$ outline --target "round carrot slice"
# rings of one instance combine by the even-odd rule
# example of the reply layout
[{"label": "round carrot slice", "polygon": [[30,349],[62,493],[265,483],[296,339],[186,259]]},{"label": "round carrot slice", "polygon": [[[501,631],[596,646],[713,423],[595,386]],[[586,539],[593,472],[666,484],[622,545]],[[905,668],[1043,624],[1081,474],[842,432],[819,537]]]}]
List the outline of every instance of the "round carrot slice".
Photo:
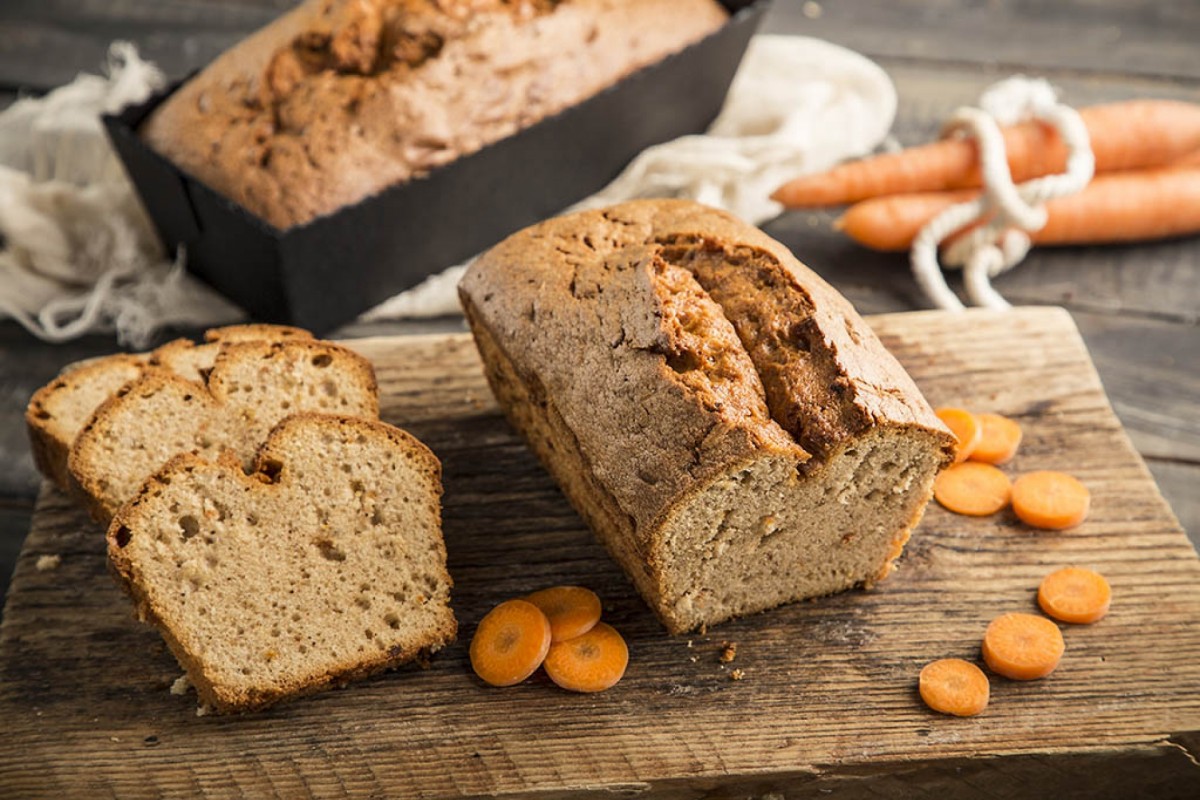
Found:
[{"label": "round carrot slice", "polygon": [[586,633],[601,619],[601,601],[595,593],[585,588],[576,586],[558,586],[534,592],[524,599],[540,608],[550,622],[553,642],[557,643]]},{"label": "round carrot slice", "polygon": [[1015,455],[1022,439],[1022,431],[1018,423],[1006,417],[989,413],[977,414],[981,429],[980,441],[970,455],[971,460],[997,465],[1009,462]]},{"label": "round carrot slice", "polygon": [[1047,676],[1056,668],[1065,650],[1065,645],[1060,630],[1053,622],[1043,617],[1024,613],[1007,613],[990,622],[983,640],[982,655],[988,667],[998,674],[1014,680],[1032,680]]},{"label": "round carrot slice", "polygon": [[1012,489],[1013,510],[1020,519],[1032,527],[1053,530],[1064,530],[1080,524],[1087,516],[1090,505],[1090,493],[1084,485],[1072,476],[1057,471],[1038,471],[1022,475],[1015,482]]},{"label": "round carrot slice", "polygon": [[998,512],[1009,503],[1012,487],[1008,477],[994,466],[975,462],[967,462],[950,466],[938,475],[934,484],[934,495],[939,504],[956,513],[971,516],[985,516]]},{"label": "round carrot slice", "polygon": [[482,680],[494,686],[510,686],[521,682],[530,676],[544,661],[551,645],[551,630],[549,621],[538,607],[524,600],[515,599],[503,602],[490,611],[480,622],[472,639],[469,654],[473,669]]},{"label": "round carrot slice", "polygon": [[1111,587],[1105,578],[1097,572],[1085,568],[1069,567],[1052,572],[1043,579],[1038,589],[1038,601],[1041,608],[1048,616],[1067,623],[1086,624],[1098,621],[1108,613],[1111,600]]},{"label": "round carrot slice", "polygon": [[625,642],[617,631],[605,623],[600,622],[585,634],[552,645],[544,663],[545,671],[554,683],[565,689],[580,692],[598,692],[609,688],[617,683],[624,675],[628,662],[628,650]]},{"label": "round carrot slice", "polygon": [[982,427],[975,415],[965,409],[950,407],[944,407],[936,410],[936,414],[951,431],[957,439],[955,463],[960,463],[966,460],[978,446],[982,435]]},{"label": "round carrot slice", "polygon": [[934,711],[955,716],[973,716],[982,712],[989,705],[990,687],[987,677],[976,665],[961,659],[946,658],[929,663],[921,670],[919,678],[919,692],[924,702]]}]

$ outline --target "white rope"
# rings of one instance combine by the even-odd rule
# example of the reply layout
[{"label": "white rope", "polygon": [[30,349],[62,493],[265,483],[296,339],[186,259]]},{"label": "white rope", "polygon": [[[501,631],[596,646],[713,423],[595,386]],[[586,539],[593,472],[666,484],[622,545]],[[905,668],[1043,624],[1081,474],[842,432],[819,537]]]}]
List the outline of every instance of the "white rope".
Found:
[{"label": "white rope", "polygon": [[[914,276],[925,295],[940,309],[961,310],[965,307],[947,283],[938,260],[938,246],[950,236],[971,225],[977,226],[956,239],[945,251],[945,267],[964,269],[964,288],[974,305],[1003,310],[1011,306],[991,285],[991,279],[1022,262],[1032,245],[1028,233],[1041,229],[1046,223],[1045,201],[1080,192],[1094,176],[1094,159],[1086,126],[1075,110],[1058,102],[1054,90],[1045,80],[1014,77],[998,83],[984,93],[979,108],[958,108],[947,125],[945,134],[975,137],[985,189],[979,198],[950,206],[924,226],[913,241],[910,258]],[[1029,119],[1040,120],[1057,130],[1068,150],[1066,171],[1014,184],[1009,166],[1001,126]]]}]

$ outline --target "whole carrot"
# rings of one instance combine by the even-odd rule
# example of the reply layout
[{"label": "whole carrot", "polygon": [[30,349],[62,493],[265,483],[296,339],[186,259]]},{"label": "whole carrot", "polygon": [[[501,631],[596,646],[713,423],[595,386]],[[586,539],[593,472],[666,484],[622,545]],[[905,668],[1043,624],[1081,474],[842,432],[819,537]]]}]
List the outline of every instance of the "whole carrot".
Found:
[{"label": "whole carrot", "polygon": [[[976,187],[982,185],[974,141],[958,138],[947,138],[933,143],[839,165],[823,173],[799,177],[779,188],[771,198],[791,208],[814,207],[845,204],[883,195]],[[1163,100],[1140,100],[1093,106],[1079,110],[1089,133],[1097,172],[1148,168],[1169,164],[1200,149],[1200,104]],[[1026,122],[1003,129],[1010,169],[1016,182],[1065,170],[1066,147],[1053,129],[1037,122]]]},{"label": "whole carrot", "polygon": [[[1078,194],[1052,200],[1047,203],[1047,225],[1030,235],[1035,244],[1073,244],[1141,241],[1200,232],[1200,167],[1191,166],[1116,172],[1098,176]],[[900,251],[908,249],[921,228],[947,207],[979,195],[973,190],[948,192],[934,192],[880,197],[857,203],[835,222],[835,227],[865,246],[881,251]]]}]

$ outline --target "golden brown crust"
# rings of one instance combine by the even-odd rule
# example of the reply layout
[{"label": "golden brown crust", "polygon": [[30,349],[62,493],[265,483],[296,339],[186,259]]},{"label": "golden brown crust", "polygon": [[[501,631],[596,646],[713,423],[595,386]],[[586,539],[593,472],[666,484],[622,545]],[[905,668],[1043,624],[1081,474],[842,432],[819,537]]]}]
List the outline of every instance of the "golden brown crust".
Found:
[{"label": "golden brown crust", "polygon": [[[605,474],[604,482],[642,526],[659,517],[689,487],[769,443],[783,451],[800,446],[819,458],[867,427],[890,426],[925,430],[945,439],[947,460],[952,439],[912,381],[848,302],[779,243],[726,213],[689,201],[645,200],[556,218],[516,233],[477,259],[460,283],[460,295],[472,309],[469,319],[503,345],[524,380],[533,374],[548,384],[564,415],[578,418],[579,433],[603,424],[595,398],[620,391],[630,398],[596,436]],[[735,359],[715,361],[708,350],[673,334],[708,313],[697,305],[670,309],[658,301],[665,283],[659,263],[690,272],[696,265],[679,257],[680,242],[694,242],[743,269],[747,251],[769,262],[776,283],[770,303],[805,305],[810,315],[799,319],[777,313],[785,332],[767,342],[743,340],[743,359],[755,362],[748,369]],[[808,361],[797,376],[778,381],[801,410],[779,415],[779,403],[760,415],[749,395],[716,395],[711,389],[724,381],[750,384],[760,403],[771,399],[763,385],[771,379],[757,351],[790,349]],[[664,475],[645,474],[654,459],[645,442],[626,440],[629,429],[616,421],[631,414],[654,429],[653,446],[704,464],[701,468],[663,469]],[[799,347],[785,334],[802,328],[805,338]],[[682,388],[687,402],[669,403],[674,388]],[[706,292],[733,307],[734,300],[720,292]],[[620,452],[642,452],[640,459],[619,459]],[[722,447],[713,449],[710,434],[720,434]],[[731,326],[743,335],[746,328],[738,318]],[[608,342],[607,353],[597,347],[597,338]],[[606,372],[619,375],[619,385],[611,382]],[[705,276],[695,276],[704,290]]]},{"label": "golden brown crust", "polygon": [[[563,487],[565,492],[669,629],[676,632],[729,617],[732,607],[682,617],[677,604],[682,594],[666,584],[672,552],[663,531],[679,529],[680,513],[718,481],[774,457],[815,478],[865,435],[888,430],[921,444],[926,465],[948,464],[952,439],[908,376],[844,299],[773,240],[722,212],[684,201],[638,201],[602,210],[565,216],[519,232],[478,259],[459,285],[463,304],[499,404]],[[906,496],[917,509],[872,540],[872,563],[856,575],[819,584],[823,593],[880,578],[891,568],[929,496],[920,480]]]},{"label": "golden brown crust", "polygon": [[466,155],[584,99],[639,68],[656,61],[717,29],[728,15],[714,0],[309,0],[229,50],[164,102],[143,126],[142,134],[150,145],[196,177],[278,228],[301,224]]},{"label": "golden brown crust", "polygon": [[[126,550],[127,538],[136,527],[143,507],[152,504],[162,489],[173,482],[184,481],[197,470],[221,470],[244,485],[248,493],[275,491],[290,458],[288,439],[291,430],[313,425],[356,429],[364,435],[385,437],[392,445],[413,455],[433,478],[440,494],[441,463],[427,446],[407,432],[382,422],[351,417],[303,412],[282,420],[259,449],[254,472],[245,474],[236,458],[225,456],[212,463],[192,454],[178,454],[147,480],[140,492],[113,517],[106,534],[109,568],[116,582],[132,598],[138,618],[156,627],[190,679],[202,704],[224,713],[240,713],[258,710],[284,699],[304,696],[422,659],[454,640],[458,626],[449,610],[421,644],[404,651],[387,650],[369,658],[351,659],[313,672],[289,683],[263,687],[251,693],[223,685],[206,670],[204,662],[188,650],[173,628],[172,619],[153,603],[135,564]],[[445,565],[445,548],[439,537],[440,562]],[[452,580],[443,567],[442,582],[452,587]]]}]

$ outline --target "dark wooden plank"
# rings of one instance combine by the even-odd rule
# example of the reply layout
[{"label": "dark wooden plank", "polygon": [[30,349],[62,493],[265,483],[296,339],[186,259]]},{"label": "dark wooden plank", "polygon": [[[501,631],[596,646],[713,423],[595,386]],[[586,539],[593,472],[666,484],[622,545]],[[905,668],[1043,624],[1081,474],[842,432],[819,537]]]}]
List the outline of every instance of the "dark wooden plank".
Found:
[{"label": "dark wooden plank", "polygon": [[[589,697],[565,694],[540,679],[508,691],[486,689],[470,676],[464,640],[438,654],[427,671],[409,669],[244,718],[195,718],[191,701],[166,692],[179,670],[149,627],[136,625],[106,573],[100,532],[56,491],[45,490],[0,625],[0,711],[10,730],[0,741],[0,786],[17,796],[483,796],[562,798],[624,794],[679,798],[754,796],[1024,797],[1035,791],[1065,797],[1191,797],[1200,775],[1196,748],[1200,722],[1200,563],[1120,429],[1068,317],[1051,309],[1010,313],[895,315],[870,321],[936,403],[954,401],[1015,415],[1025,427],[1026,441],[1011,469],[1067,468],[1093,491],[1093,515],[1075,532],[1032,534],[1008,515],[972,520],[931,507],[896,574],[873,590],[802,603],[722,626],[705,637],[668,637],[496,411],[466,336],[355,341],[377,364],[385,416],[419,434],[443,459],[446,488],[444,517],[456,609],[465,637],[497,600],[556,582],[584,582],[602,592],[608,618],[628,637],[633,658],[625,680],[611,692]],[[981,631],[998,611],[1032,609],[1036,583],[1051,567],[1083,563],[1104,570],[1114,585],[1115,609],[1101,624],[1066,629],[1067,657],[1051,679],[1034,683],[995,681],[988,713],[968,720],[936,716],[922,707],[913,688],[920,665],[935,655],[976,656]],[[716,659],[722,640],[736,640],[744,681],[732,682]],[[55,571],[37,572],[36,557],[52,553],[64,557]]]},{"label": "dark wooden plank", "polygon": [[1021,69],[1069,69],[1111,73],[1171,76],[1192,79],[1200,77],[1200,61],[1196,57],[1196,42],[1200,40],[1200,4],[1189,2],[1119,2],[1115,0],[992,0],[986,3],[963,0],[847,0],[810,3],[797,0],[779,0],[770,19],[774,29],[826,39],[876,57],[964,62]]}]

